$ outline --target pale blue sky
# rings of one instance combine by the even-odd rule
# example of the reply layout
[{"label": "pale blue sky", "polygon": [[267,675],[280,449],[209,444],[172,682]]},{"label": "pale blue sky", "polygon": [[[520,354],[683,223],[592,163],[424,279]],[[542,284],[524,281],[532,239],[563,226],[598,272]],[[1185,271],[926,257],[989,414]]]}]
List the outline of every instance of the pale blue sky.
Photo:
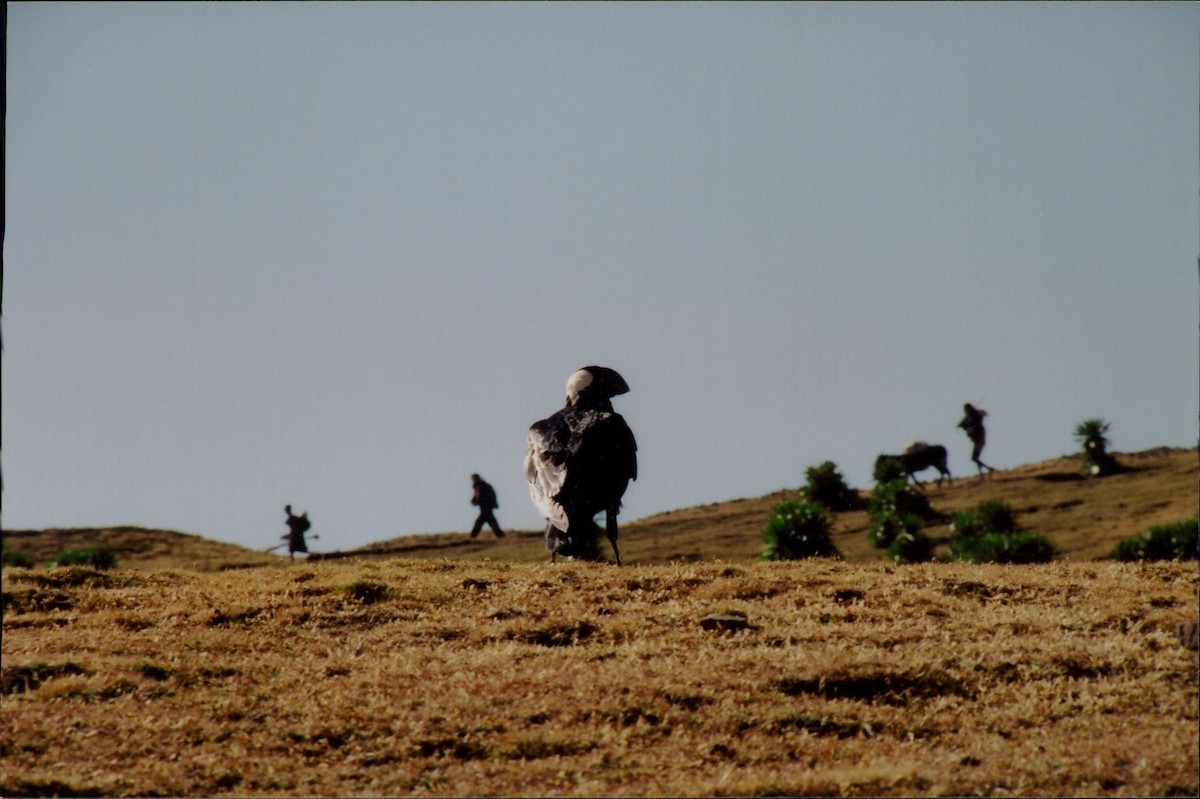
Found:
[{"label": "pale blue sky", "polygon": [[1200,216],[1200,7],[1195,4],[155,4],[10,3],[8,23],[3,409],[4,525],[9,528],[132,524],[175,529],[260,548],[278,541],[285,502],[309,511],[322,549],[347,548],[403,534],[469,529],[471,472],[496,485],[505,526],[540,528],[521,470],[527,426],[560,407],[568,374],[592,362],[618,369],[632,389],[616,402],[640,440],[640,479],[628,489],[624,519],[800,485],[805,467],[833,459],[853,485],[868,487],[874,457],[920,439],[946,444],[955,475],[972,475],[967,438],[955,426],[968,400],[990,411],[986,460],[1003,469],[1076,451],[1072,428],[1088,416],[1109,419],[1118,451],[1197,443]]}]

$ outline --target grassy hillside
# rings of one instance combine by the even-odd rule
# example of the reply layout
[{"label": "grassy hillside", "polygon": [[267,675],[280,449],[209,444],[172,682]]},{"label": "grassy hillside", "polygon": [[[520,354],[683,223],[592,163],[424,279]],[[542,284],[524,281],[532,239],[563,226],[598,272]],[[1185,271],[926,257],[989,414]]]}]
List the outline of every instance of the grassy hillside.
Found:
[{"label": "grassy hillside", "polygon": [[[1195,449],[1161,449],[1116,455],[1129,471],[1101,479],[1084,478],[1079,456],[1065,457],[995,473],[984,480],[962,476],[951,485],[927,485],[926,492],[934,509],[948,516],[987,499],[1004,499],[1016,509],[1023,528],[1048,535],[1068,562],[1105,559],[1117,541],[1158,524],[1195,516],[1200,498],[1200,460]],[[622,524],[621,545],[624,559],[630,564],[712,560],[740,561],[756,559],[762,551],[761,532],[774,504],[794,493],[797,486],[752,499],[738,499],[668,512]],[[122,568],[179,568],[207,571],[286,563],[288,559],[183,533],[123,527],[117,528],[2,532],[4,548],[29,552],[34,562],[42,564],[61,551],[102,543],[116,550]],[[398,557],[536,562],[547,559],[540,530],[515,530],[498,540],[487,530],[473,542],[462,532],[397,537],[347,552],[325,553],[326,558]],[[834,540],[847,562],[880,563],[886,555],[867,543],[868,520],[865,511],[835,514],[833,521]],[[950,534],[947,522],[926,528],[935,539]],[[648,476],[632,490],[652,490]]]},{"label": "grassy hillside", "polygon": [[117,554],[119,566],[127,568],[152,569],[185,569],[199,571],[225,570],[279,564],[278,557],[195,535],[163,530],[153,530],[133,527],[34,530],[6,530],[1,534],[5,551],[27,552],[33,565],[43,565],[57,554],[98,545],[110,547]]},{"label": "grassy hillside", "polygon": [[[974,476],[955,480],[952,485],[925,487],[933,509],[947,515],[989,499],[1002,499],[1016,508],[1019,523],[1028,530],[1048,535],[1066,561],[1105,559],[1119,539],[1140,533],[1152,525],[1195,517],[1200,496],[1200,460],[1195,449],[1160,449],[1116,456],[1130,471],[1101,479],[1084,478],[1080,456],[1065,457],[998,472],[982,480]],[[793,493],[798,486],[756,498],[734,500],[674,511],[623,524],[621,538],[622,557],[629,563],[712,560],[740,561],[757,558],[762,552],[761,532],[773,506]],[[539,531],[515,531],[503,539],[495,539],[488,530],[472,542],[463,532],[396,538],[344,554],[359,556],[382,555],[460,559],[495,559],[519,562],[543,560],[547,557]],[[865,511],[838,513],[833,519],[834,540],[847,562],[872,563],[884,561],[885,554],[867,543],[868,518]],[[934,538],[949,536],[947,522],[926,527]],[[648,490],[637,483],[632,490]]]},{"label": "grassy hillside", "polygon": [[682,510],[631,523],[624,532],[627,567],[580,563],[546,565],[539,532],[468,542],[464,533],[399,539],[379,545],[380,554],[295,562],[175,533],[131,529],[4,534],[6,546],[23,546],[41,561],[62,550],[105,542],[119,551],[121,568],[3,568],[3,668],[0,677],[0,796],[365,796],[369,795],[620,796],[913,795],[1144,796],[1197,795],[1200,757],[1195,626],[1200,575],[1194,563],[1125,564],[1100,561],[1117,539],[1197,511],[1197,453],[1161,450],[1120,457],[1132,471],[1104,480],[1078,480],[1078,460],[1060,459],[929,491],[934,507],[945,513],[995,496],[1014,504],[1025,527],[1049,534],[1066,554],[1058,563],[1022,567],[934,563],[895,567],[866,545],[864,513],[839,514],[837,540],[848,559],[761,563],[759,532],[779,494]]}]

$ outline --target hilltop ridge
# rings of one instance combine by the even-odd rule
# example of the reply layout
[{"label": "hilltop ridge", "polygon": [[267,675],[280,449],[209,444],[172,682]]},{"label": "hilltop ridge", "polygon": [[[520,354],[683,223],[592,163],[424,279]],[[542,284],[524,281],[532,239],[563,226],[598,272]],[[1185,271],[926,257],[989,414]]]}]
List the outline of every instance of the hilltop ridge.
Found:
[{"label": "hilltop ridge", "polygon": [[[1116,542],[1154,525],[1196,516],[1200,495],[1200,459],[1196,449],[1161,447],[1134,453],[1115,453],[1127,471],[1104,478],[1085,478],[1078,454],[995,472],[984,479],[963,476],[941,487],[929,483],[924,487],[934,509],[947,516],[988,499],[1001,499],[1013,505],[1022,528],[1049,536],[1065,561],[1083,561],[1107,558]],[[629,563],[756,559],[762,551],[761,531],[774,504],[796,493],[796,485],[753,498],[734,499],[660,513],[621,524],[622,553]],[[186,533],[130,527],[2,531],[5,549],[26,551],[38,565],[62,551],[103,543],[116,551],[122,568],[168,568],[213,571],[288,563],[287,558]],[[525,562],[546,560],[541,530],[510,530],[504,539],[494,539],[489,532],[472,541],[464,531],[401,536],[346,551],[314,553],[312,560],[403,557],[413,558],[484,559]],[[833,539],[847,563],[883,562],[885,554],[867,543],[868,515],[863,510],[832,514]],[[928,524],[927,532],[936,539],[949,535],[948,522]]]},{"label": "hilltop ridge", "polygon": [[216,571],[272,565],[280,562],[280,558],[266,553],[196,535],[169,530],[151,529],[132,526],[119,526],[108,528],[71,528],[36,530],[5,530],[0,534],[5,550],[26,552],[34,565],[42,565],[59,553],[99,545],[107,546],[117,554],[119,567],[145,569],[181,569],[195,571]]},{"label": "hilltop ridge", "polygon": [[[1144,531],[1148,527],[1195,516],[1200,498],[1200,459],[1196,449],[1160,447],[1140,452],[1114,454],[1127,471],[1104,478],[1088,478],[1083,475],[1081,455],[1070,455],[996,472],[985,478],[961,477],[941,487],[931,484],[924,486],[933,508],[947,516],[991,498],[1011,503],[1023,528],[1050,536],[1063,560],[1082,561],[1106,558],[1118,540]],[[621,524],[622,554],[629,563],[644,562],[757,559],[762,550],[761,531],[774,505],[797,492],[798,485],[753,498],[735,499],[661,513]],[[486,534],[472,541],[463,533],[444,533],[399,537],[341,553],[328,553],[323,557],[402,557],[534,561],[547,558],[540,531],[512,531],[502,540]],[[865,510],[832,514],[833,540],[848,563],[883,562],[885,553],[870,546],[866,537],[869,522]],[[935,538],[949,536],[949,521],[927,525],[927,532]],[[859,491],[865,499],[871,491]]]}]

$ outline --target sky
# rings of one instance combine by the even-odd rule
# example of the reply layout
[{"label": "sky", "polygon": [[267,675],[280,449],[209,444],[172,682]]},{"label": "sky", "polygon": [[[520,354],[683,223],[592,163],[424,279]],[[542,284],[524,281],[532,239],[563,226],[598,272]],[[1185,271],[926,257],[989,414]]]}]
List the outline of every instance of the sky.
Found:
[{"label": "sky", "polygon": [[953,474],[974,477],[969,440],[956,426],[968,401],[988,410],[985,461],[1002,470],[1079,451],[1072,431],[1084,418],[1106,419],[1115,451],[1197,445],[1200,395],[1200,4],[938,4],[12,3],[8,4],[3,325],[3,525],[9,529],[130,525],[171,529],[261,549],[279,542],[287,502],[311,515],[316,550],[346,549],[407,534],[470,530],[472,472],[496,486],[502,526],[541,529],[522,471],[528,426],[561,408],[569,373],[590,363],[616,368],[632,389],[614,401],[639,440],[639,477],[626,493],[622,520],[803,485],[805,468],[831,459],[853,487],[869,488],[874,457],[920,440],[946,445]]}]

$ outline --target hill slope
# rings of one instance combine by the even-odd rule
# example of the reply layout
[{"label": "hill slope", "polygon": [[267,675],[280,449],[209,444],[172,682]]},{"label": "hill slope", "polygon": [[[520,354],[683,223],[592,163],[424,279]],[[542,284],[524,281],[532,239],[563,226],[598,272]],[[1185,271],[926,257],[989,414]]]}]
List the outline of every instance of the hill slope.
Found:
[{"label": "hill slope", "polygon": [[[962,478],[940,488],[931,484],[925,488],[934,509],[948,516],[989,499],[1001,499],[1011,504],[1018,513],[1018,522],[1026,529],[1049,536],[1065,561],[1105,559],[1118,540],[1144,531],[1150,526],[1196,516],[1200,496],[1200,460],[1195,449],[1160,448],[1138,453],[1116,454],[1128,472],[1096,480],[1083,477],[1080,456],[1068,456],[994,473],[986,479]],[[621,543],[622,555],[629,563],[644,562],[757,559],[762,550],[761,531],[775,503],[794,494],[796,489],[784,489],[758,498],[733,500],[673,511],[622,524]],[[343,553],[331,553],[325,557],[382,555],[425,558],[475,559],[484,558],[519,561],[546,560],[541,531],[514,531],[503,539],[494,539],[488,531],[472,542],[463,532],[402,537]],[[866,537],[869,522],[865,511],[838,513],[833,518],[834,540],[848,563],[882,562],[885,553],[870,546]],[[950,534],[949,522],[927,525],[927,532],[936,539]]]},{"label": "hill slope", "polygon": [[116,552],[119,566],[123,568],[154,569],[186,569],[196,571],[216,571],[267,565],[280,562],[279,557],[194,535],[171,531],[122,526],[111,528],[81,528],[38,530],[6,530],[1,534],[5,551],[27,552],[33,565],[42,565],[60,553],[103,544]]},{"label": "hill slope", "polygon": [[[1049,536],[1065,561],[1106,559],[1116,542],[1154,525],[1196,516],[1200,495],[1200,462],[1194,449],[1161,448],[1116,456],[1129,471],[1099,480],[1082,476],[1080,456],[1068,456],[998,472],[985,479],[961,478],[940,488],[931,484],[925,488],[933,508],[947,516],[988,499],[1001,499],[1013,505],[1023,528]],[[755,498],[731,500],[668,512],[622,524],[621,552],[628,563],[717,560],[755,560],[762,551],[761,530],[775,503],[796,493],[793,487]],[[283,563],[286,559],[197,536],[168,531],[124,528],[2,532],[5,549],[27,551],[39,565],[60,552],[100,543],[113,547],[125,568],[175,568],[209,571]],[[373,558],[386,557],[477,559],[529,562],[547,559],[540,530],[515,530],[502,539],[494,539],[489,531],[472,541],[464,532],[403,536],[345,552],[323,553],[313,559]],[[838,513],[833,518],[834,541],[848,563],[881,562],[885,556],[867,543],[868,518],[865,511]],[[935,539],[949,535],[948,522],[926,527]]]}]

